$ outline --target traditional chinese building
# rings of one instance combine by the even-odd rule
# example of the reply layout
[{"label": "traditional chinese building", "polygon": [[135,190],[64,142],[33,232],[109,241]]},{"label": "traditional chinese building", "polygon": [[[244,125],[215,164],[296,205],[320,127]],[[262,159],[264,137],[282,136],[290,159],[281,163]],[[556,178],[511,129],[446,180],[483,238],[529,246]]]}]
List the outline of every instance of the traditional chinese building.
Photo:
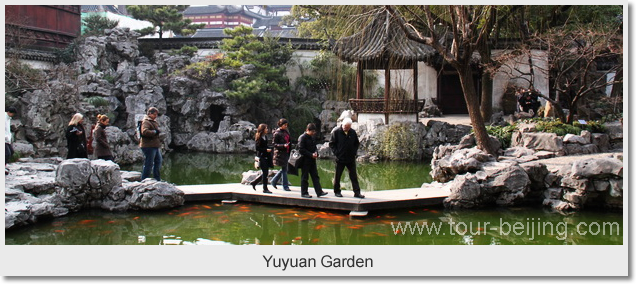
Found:
[{"label": "traditional chinese building", "polygon": [[6,42],[9,46],[13,43],[22,42],[28,43],[28,48],[63,48],[73,41],[76,37],[80,35],[81,23],[81,16],[80,5],[5,5],[5,38]]},{"label": "traditional chinese building", "polygon": [[184,18],[191,20],[193,24],[205,24],[205,28],[216,28],[220,29],[227,28],[233,28],[240,25],[252,27],[253,23],[258,19],[263,18],[263,15],[258,14],[251,11],[242,5],[211,5],[207,6],[189,6],[183,13]]}]

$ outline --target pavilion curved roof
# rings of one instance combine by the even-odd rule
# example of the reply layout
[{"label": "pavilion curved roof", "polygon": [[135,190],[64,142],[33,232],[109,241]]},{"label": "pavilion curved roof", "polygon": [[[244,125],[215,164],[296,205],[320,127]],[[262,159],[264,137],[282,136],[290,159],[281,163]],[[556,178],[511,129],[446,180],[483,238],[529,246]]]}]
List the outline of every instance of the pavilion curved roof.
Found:
[{"label": "pavilion curved roof", "polygon": [[351,63],[355,62],[382,61],[386,60],[407,62],[408,61],[424,61],[428,62],[438,54],[431,46],[420,43],[407,38],[396,19],[393,18],[388,11],[384,10],[377,13],[371,23],[358,32],[350,36],[341,38],[335,42],[332,51],[342,60]]}]

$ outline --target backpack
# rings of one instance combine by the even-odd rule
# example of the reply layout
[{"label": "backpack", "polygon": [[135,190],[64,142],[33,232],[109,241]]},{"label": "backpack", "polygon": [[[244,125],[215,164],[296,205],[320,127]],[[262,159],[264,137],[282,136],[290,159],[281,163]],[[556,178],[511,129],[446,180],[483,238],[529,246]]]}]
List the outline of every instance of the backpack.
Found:
[{"label": "backpack", "polygon": [[135,120],[137,121],[137,125],[135,129],[134,140],[135,138],[136,142],[140,142],[141,138],[143,137],[141,133],[141,128],[144,116],[143,114],[139,114],[135,115]]}]

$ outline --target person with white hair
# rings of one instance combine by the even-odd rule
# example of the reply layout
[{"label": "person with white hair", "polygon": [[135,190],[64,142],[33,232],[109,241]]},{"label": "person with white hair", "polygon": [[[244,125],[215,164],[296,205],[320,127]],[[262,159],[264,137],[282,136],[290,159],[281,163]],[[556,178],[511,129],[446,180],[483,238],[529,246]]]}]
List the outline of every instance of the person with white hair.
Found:
[{"label": "person with white hair", "polygon": [[365,196],[360,193],[360,188],[357,175],[356,166],[356,157],[359,146],[360,143],[356,132],[351,127],[353,121],[349,118],[344,118],[340,127],[336,128],[332,133],[329,145],[336,157],[336,169],[334,183],[334,193],[336,197],[342,197],[340,186],[340,180],[345,167],[348,169],[354,193],[354,197],[359,198],[364,198]]},{"label": "person with white hair", "polygon": [[67,145],[68,148],[67,159],[78,158],[88,158],[87,147],[87,142],[85,130],[82,124],[83,120],[83,115],[79,113],[74,114],[69,123],[66,131]]}]

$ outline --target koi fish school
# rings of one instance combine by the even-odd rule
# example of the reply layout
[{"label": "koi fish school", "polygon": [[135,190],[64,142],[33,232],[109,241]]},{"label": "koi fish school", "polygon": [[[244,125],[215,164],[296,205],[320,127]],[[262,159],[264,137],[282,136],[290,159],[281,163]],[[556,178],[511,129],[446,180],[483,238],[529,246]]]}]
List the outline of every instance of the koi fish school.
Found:
[{"label": "koi fish school", "polygon": [[[349,258],[337,258],[330,255],[324,255],[320,260],[321,267],[332,268],[362,268],[373,267],[373,258],[359,258],[354,255]],[[299,268],[316,267],[318,262],[317,262],[316,258],[274,258],[272,254],[268,257],[263,255],[264,260],[266,261],[267,267],[280,268],[284,271],[288,268]]]}]

